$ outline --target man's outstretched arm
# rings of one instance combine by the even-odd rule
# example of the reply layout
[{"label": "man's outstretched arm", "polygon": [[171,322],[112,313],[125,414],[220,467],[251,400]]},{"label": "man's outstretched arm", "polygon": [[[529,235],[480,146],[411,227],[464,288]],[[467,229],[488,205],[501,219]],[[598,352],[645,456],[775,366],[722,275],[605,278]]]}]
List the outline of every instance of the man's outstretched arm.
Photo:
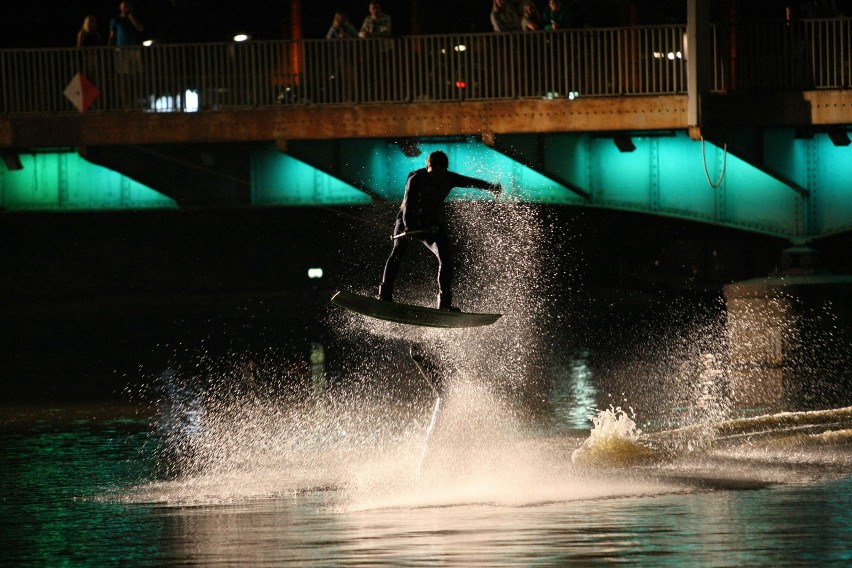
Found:
[{"label": "man's outstretched arm", "polygon": [[454,173],[453,183],[453,187],[474,188],[489,191],[496,197],[500,195],[502,191],[502,187],[500,183],[495,184],[476,178],[469,177]]}]

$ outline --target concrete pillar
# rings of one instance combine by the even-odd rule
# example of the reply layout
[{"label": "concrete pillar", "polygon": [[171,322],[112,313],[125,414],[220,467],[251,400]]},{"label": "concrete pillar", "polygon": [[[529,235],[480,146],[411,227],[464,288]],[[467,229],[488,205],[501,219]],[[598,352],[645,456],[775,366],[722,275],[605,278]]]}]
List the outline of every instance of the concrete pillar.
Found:
[{"label": "concrete pillar", "polygon": [[687,84],[688,94],[687,123],[692,131],[699,131],[702,125],[701,108],[702,98],[708,95],[712,89],[712,54],[711,33],[708,0],[687,0],[687,28],[685,46],[687,62]]},{"label": "concrete pillar", "polygon": [[852,276],[835,275],[819,270],[814,250],[806,247],[794,247],[783,252],[782,270],[779,274],[726,285],[724,289],[727,311],[728,351],[735,408],[767,408],[789,410],[828,408],[852,404],[852,377],[848,369],[852,360]]}]

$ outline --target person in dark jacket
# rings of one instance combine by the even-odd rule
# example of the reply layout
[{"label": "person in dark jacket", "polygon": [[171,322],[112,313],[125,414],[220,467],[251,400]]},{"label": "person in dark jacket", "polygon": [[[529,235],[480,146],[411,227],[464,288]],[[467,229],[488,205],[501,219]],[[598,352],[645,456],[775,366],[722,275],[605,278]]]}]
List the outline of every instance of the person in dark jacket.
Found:
[{"label": "person in dark jacket", "polygon": [[440,220],[442,204],[453,188],[475,188],[489,191],[498,197],[502,190],[500,184],[494,184],[478,179],[461,175],[448,170],[449,163],[445,152],[435,151],[427,157],[425,168],[414,171],[408,176],[404,196],[393,230],[393,247],[385,267],[378,297],[383,300],[392,301],[395,280],[399,271],[402,258],[411,240],[420,240],[438,259],[438,307],[445,310],[460,311],[452,306],[452,286],[453,268],[447,234]]}]

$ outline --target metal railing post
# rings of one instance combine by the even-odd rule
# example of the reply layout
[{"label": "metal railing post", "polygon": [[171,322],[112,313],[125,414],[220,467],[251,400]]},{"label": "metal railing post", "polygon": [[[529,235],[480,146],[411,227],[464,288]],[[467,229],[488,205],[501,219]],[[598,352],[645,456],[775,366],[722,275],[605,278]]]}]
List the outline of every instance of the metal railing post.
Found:
[{"label": "metal railing post", "polygon": [[[187,92],[197,92],[200,110],[228,107],[249,108],[299,102],[307,104],[402,103],[417,100],[473,100],[564,97],[576,92],[582,97],[682,94],[686,89],[686,58],[682,41],[685,25],[591,28],[543,32],[447,34],[376,39],[255,41],[242,44],[232,43],[161,45],[140,49],[144,72],[131,77],[121,72],[122,53],[111,47],[0,50],[0,113],[76,112],[61,93],[76,72],[82,69],[102,93],[92,111],[104,112],[124,110],[123,89],[130,91],[136,110],[175,112],[187,111]],[[712,89],[715,93],[844,88],[852,86],[852,18],[836,18],[787,22],[714,24],[711,31]]]}]

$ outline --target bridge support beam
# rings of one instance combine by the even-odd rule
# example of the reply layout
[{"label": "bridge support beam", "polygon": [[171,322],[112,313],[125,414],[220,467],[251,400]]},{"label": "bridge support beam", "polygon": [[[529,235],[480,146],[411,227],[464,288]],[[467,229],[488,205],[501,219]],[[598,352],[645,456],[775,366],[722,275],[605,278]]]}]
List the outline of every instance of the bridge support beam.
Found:
[{"label": "bridge support beam", "polygon": [[249,152],[246,146],[186,145],[140,145],[136,146],[86,146],[79,149],[80,155],[92,163],[111,169],[148,186],[173,199],[181,207],[198,207],[246,205],[251,203],[249,163]]},{"label": "bridge support beam", "polygon": [[688,97],[687,110],[687,125],[691,128],[695,127],[699,128],[704,124],[702,110],[704,99],[711,93],[711,75],[713,51],[710,39],[710,17],[709,0],[687,0],[687,29],[686,36],[687,84]]},{"label": "bridge support beam", "polygon": [[[835,144],[827,131],[807,128],[713,127],[702,129],[703,135],[717,147],[723,148],[759,171],[775,179],[796,196],[795,230],[788,236],[795,242],[803,243],[822,236],[852,229],[852,203],[839,187],[852,187],[852,148]],[[766,200],[768,206],[789,198],[779,195]]]},{"label": "bridge support beam", "polygon": [[[448,153],[452,170],[501,182],[506,190],[506,198],[545,203],[557,203],[651,213],[733,227],[786,237],[792,240],[810,238],[851,228],[852,203],[844,199],[837,180],[847,180],[852,187],[852,161],[842,159],[849,148],[834,146],[825,135],[802,141],[793,129],[727,131],[715,128],[704,142],[690,140],[685,131],[524,134],[496,134],[491,138],[465,137],[316,140],[286,140],[286,155],[275,150],[256,158],[253,173],[255,203],[261,174],[263,187],[291,185],[296,177],[279,168],[274,176],[263,174],[256,164],[295,159],[374,201],[400,201],[407,173],[423,166],[425,155],[438,148]],[[615,137],[630,135],[630,147],[619,147]],[[482,198],[474,192],[453,193],[454,198]]]},{"label": "bridge support beam", "polygon": [[553,181],[571,191],[586,201],[592,198],[587,188],[581,186],[562,174],[560,164],[564,163],[565,157],[561,158],[548,151],[552,145],[548,142],[553,138],[540,134],[514,135],[509,134],[492,137],[489,145],[499,152],[531,169],[539,172]]}]

